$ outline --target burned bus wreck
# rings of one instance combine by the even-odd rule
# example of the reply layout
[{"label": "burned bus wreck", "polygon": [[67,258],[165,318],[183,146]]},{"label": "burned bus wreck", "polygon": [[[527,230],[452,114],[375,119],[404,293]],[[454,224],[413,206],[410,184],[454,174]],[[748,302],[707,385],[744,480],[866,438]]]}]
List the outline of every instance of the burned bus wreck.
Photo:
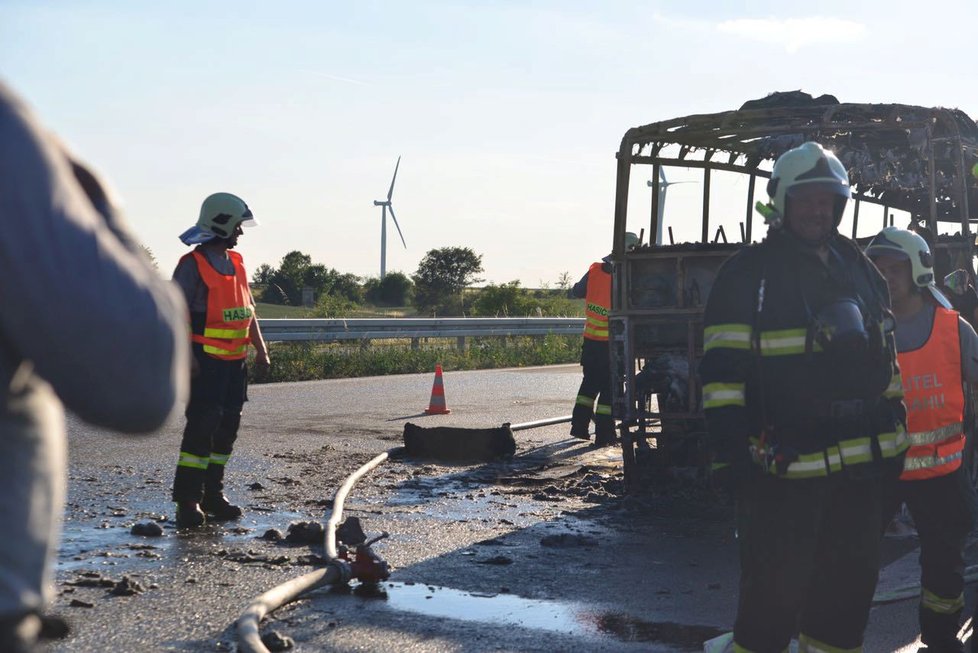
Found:
[{"label": "burned bus wreck", "polygon": [[[938,281],[953,270],[965,269],[974,281],[972,225],[978,220],[978,184],[971,172],[978,162],[978,126],[961,110],[892,104],[842,104],[831,96],[812,97],[796,91],[747,102],[739,110],[677,118],[627,130],[618,150],[613,252],[613,304],[610,320],[613,414],[619,420],[626,484],[634,491],[648,475],[670,468],[694,468],[704,475],[710,461],[697,365],[703,354],[703,311],[719,266],[740,247],[763,239],[764,220],[755,225],[754,211],[764,211],[765,185],[776,157],[804,142],[813,140],[834,151],[849,171],[853,197],[839,231],[863,243],[885,225],[910,227],[931,242]],[[702,187],[700,211],[667,210],[660,200],[666,184],[651,182],[651,205],[629,199],[633,178],[660,180],[665,169],[693,169]],[[734,205],[710,206],[721,176],[741,180],[736,186],[743,194]],[[629,230],[650,233],[648,245],[626,250],[625,234]],[[685,242],[676,242],[676,232],[696,233]]]}]

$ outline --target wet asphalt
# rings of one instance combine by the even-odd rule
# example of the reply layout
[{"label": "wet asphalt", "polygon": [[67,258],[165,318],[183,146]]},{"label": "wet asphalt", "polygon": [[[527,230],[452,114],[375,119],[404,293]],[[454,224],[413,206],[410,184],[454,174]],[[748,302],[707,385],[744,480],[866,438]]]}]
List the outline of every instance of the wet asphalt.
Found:
[{"label": "wet asphalt", "polygon": [[[595,449],[567,436],[568,424],[516,432],[518,451],[511,461],[455,466],[395,457],[359,481],[347,500],[344,515],[360,518],[367,538],[389,533],[373,547],[394,568],[389,579],[379,584],[320,589],[277,611],[263,622],[263,631],[291,638],[297,651],[693,651],[731,627],[736,610],[737,558],[730,506],[689,483],[665,481],[635,498],[622,494],[619,448]],[[578,365],[512,370],[445,373],[444,388],[450,415],[426,416],[433,375],[414,375],[252,386],[228,479],[228,495],[246,511],[243,519],[183,533],[173,527],[169,491],[183,423],[179,416],[149,437],[122,436],[94,429],[69,416],[69,497],[56,571],[56,611],[70,619],[73,632],[52,651],[235,651],[234,620],[256,595],[315,569],[324,551],[319,544],[268,540],[298,522],[326,522],[335,491],[350,473],[379,453],[400,446],[405,422],[428,426],[489,427],[568,415],[578,388]],[[875,607],[867,631],[867,651],[916,650],[916,604],[906,600]],[[917,542],[912,538],[883,541],[886,563],[913,554]],[[891,588],[913,579],[901,563],[882,572]],[[132,535],[132,526],[159,526],[159,536]],[[969,586],[967,615],[975,599]]]}]

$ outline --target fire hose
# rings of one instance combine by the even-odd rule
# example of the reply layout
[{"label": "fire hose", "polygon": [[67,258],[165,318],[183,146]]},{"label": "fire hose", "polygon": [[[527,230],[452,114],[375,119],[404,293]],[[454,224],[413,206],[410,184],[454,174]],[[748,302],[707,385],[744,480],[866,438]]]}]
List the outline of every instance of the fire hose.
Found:
[{"label": "fire hose", "polygon": [[388,458],[389,452],[384,452],[362,466],[347,479],[335,494],[331,514],[325,530],[326,567],[283,583],[257,597],[241,615],[236,622],[239,650],[243,653],[270,653],[260,638],[259,625],[263,618],[269,613],[294,600],[303,594],[325,585],[347,582],[353,578],[367,582],[375,582],[385,579],[389,574],[386,563],[372,552],[370,545],[374,540],[358,546],[355,559],[351,562],[338,553],[336,545],[336,528],[342,519],[345,498],[354,485],[363,475],[377,467]]},{"label": "fire hose", "polygon": [[[371,545],[380,539],[387,537],[387,533],[357,546],[355,552],[354,559],[350,561],[347,554],[339,552],[336,545],[336,531],[342,521],[344,504],[346,497],[358,480],[385,461],[394,448],[375,457],[350,475],[335,493],[331,513],[324,530],[326,566],[277,586],[257,597],[239,617],[236,621],[238,648],[242,653],[271,653],[260,637],[260,622],[270,613],[306,593],[326,585],[343,584],[355,579],[364,582],[378,582],[387,578],[389,574],[388,564],[372,551]],[[571,415],[511,425],[512,431],[535,428],[571,421]]]}]

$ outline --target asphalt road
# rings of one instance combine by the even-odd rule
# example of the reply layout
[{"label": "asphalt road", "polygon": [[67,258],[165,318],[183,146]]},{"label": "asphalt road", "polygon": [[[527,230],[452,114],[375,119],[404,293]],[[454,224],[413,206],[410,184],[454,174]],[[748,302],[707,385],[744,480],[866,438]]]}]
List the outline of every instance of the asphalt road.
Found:
[{"label": "asphalt road", "polygon": [[[292,637],[299,651],[656,651],[701,650],[701,642],[731,628],[736,606],[737,561],[730,508],[681,483],[666,484],[638,498],[621,497],[619,449],[594,450],[566,436],[567,424],[517,432],[518,454],[509,462],[451,466],[395,458],[362,479],[348,498],[345,514],[362,519],[367,536],[391,533],[374,547],[394,568],[391,578],[376,589],[319,590],[273,614],[263,627]],[[51,650],[233,651],[233,621],[254,597],[278,584],[309,572],[321,547],[260,539],[269,528],[286,533],[290,522],[325,522],[333,495],[345,477],[376,454],[401,444],[404,423],[480,428],[568,415],[579,383],[578,366],[444,374],[449,415],[425,416],[433,376],[420,375],[254,386],[229,472],[228,495],[246,509],[244,519],[186,534],[174,530],[169,492],[182,426],[179,416],[153,437],[120,437],[69,419],[70,473],[64,537],[58,561],[56,610],[70,619],[74,632]],[[916,603],[908,600],[875,607],[867,633],[867,651],[916,650]],[[914,551],[912,539],[884,541],[887,563]],[[914,580],[903,561],[882,571],[888,587]],[[154,522],[164,527],[160,538],[131,535],[131,526]],[[975,600],[968,588],[968,615]]]}]

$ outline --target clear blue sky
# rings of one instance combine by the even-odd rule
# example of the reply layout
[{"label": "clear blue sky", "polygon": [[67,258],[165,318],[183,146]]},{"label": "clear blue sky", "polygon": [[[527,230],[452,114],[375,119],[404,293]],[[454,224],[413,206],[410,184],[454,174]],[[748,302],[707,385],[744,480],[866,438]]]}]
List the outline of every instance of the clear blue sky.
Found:
[{"label": "clear blue sky", "polygon": [[[405,251],[389,224],[388,270],[411,274],[428,249],[464,245],[483,255],[486,281],[554,285],[563,271],[576,278],[611,246],[616,148],[627,128],[681,115],[728,110],[773,91],[799,89],[854,102],[896,102],[957,107],[978,118],[973,37],[978,9],[966,2],[751,2],[690,2],[466,1],[446,0],[330,2],[143,2],[3,0],[0,4],[0,76],[32,105],[45,123],[109,178],[125,202],[128,220],[167,274],[185,249],[176,236],[195,221],[201,198],[217,190],[236,192],[248,201],[263,226],[246,232],[239,246],[251,270],[297,248],[330,267],[367,277],[379,274],[380,209],[371,202],[385,196],[397,155],[403,156],[393,201],[408,247]],[[691,184],[670,188],[670,205],[698,207],[699,188]]]}]

